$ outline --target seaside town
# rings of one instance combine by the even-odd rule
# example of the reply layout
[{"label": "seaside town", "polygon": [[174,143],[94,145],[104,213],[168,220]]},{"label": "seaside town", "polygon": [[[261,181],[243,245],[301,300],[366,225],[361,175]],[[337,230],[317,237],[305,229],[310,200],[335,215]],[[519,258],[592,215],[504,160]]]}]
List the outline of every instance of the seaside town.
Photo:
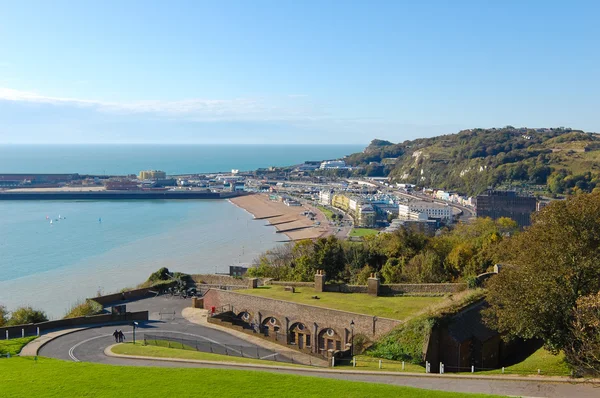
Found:
[{"label": "seaside town", "polygon": [[600,106],[597,46],[600,41],[600,1],[345,1],[58,1],[21,0],[1,2],[0,85],[0,398],[238,397],[249,395],[278,398],[403,398],[600,397]]},{"label": "seaside town", "polygon": [[[272,167],[250,171],[232,170],[228,172],[182,175],[169,175],[159,170],[144,170],[135,175],[120,176],[65,174],[0,174],[0,199],[10,198],[10,194],[16,194],[15,198],[23,199],[19,194],[34,193],[33,199],[56,193],[62,199],[68,199],[68,194],[88,194],[105,192],[116,194],[110,198],[118,199],[120,194],[133,193],[146,194],[169,193],[190,194],[190,198],[203,198],[202,194],[216,194],[247,210],[257,218],[266,219],[292,240],[322,237],[332,235],[342,238],[356,238],[381,232],[391,232],[403,228],[433,236],[441,228],[460,221],[467,222],[474,217],[508,217],[516,221],[520,227],[529,226],[531,214],[545,207],[552,199],[520,195],[516,192],[490,190],[481,195],[470,197],[432,187],[417,187],[413,184],[393,183],[386,177],[364,177],[344,178],[319,175],[317,171],[352,170],[342,159],[321,161],[309,161],[292,167]],[[270,218],[275,212],[282,213],[277,217]]]}]

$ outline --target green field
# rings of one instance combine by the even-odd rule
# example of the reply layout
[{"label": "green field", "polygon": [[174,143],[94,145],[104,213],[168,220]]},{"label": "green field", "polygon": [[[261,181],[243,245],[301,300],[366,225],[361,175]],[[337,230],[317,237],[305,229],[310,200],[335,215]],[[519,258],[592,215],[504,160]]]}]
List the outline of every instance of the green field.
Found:
[{"label": "green field", "polygon": [[262,397],[321,397],[325,396],[342,397],[415,397],[438,398],[461,397],[491,397],[487,395],[475,395],[416,389],[415,388],[356,382],[255,371],[247,371],[191,368],[162,368],[102,365],[82,362],[69,362],[39,357],[36,362],[32,357],[0,359],[0,372],[2,379],[0,386],[0,394],[3,398],[29,396],[38,398],[43,397],[93,397],[97,398],[130,396],[135,397],[236,397],[249,394],[258,394]]},{"label": "green field", "polygon": [[379,231],[374,229],[364,228],[353,228],[349,236],[352,237],[362,237],[376,235],[380,232]]},{"label": "green field", "polygon": [[[431,305],[439,303],[444,300],[444,297],[418,297],[412,296],[376,297],[361,293],[337,293],[331,292],[315,293],[314,289],[309,287],[297,287],[294,294],[284,290],[284,286],[265,286],[256,289],[238,290],[238,293],[248,294],[312,305],[316,306],[360,313],[401,320],[405,319],[420,312]],[[312,299],[316,294],[320,299]]]},{"label": "green field", "polygon": [[[117,354],[142,356],[164,358],[171,358],[197,360],[253,364],[267,365],[272,366],[293,366],[295,367],[302,366],[294,364],[269,360],[264,360],[216,354],[196,351],[194,347],[174,348],[167,348],[168,342],[159,339],[158,345],[147,345],[127,343],[117,345],[112,348],[112,352]],[[173,346],[180,347],[177,343],[173,344]]]},{"label": "green field", "polygon": [[19,353],[24,346],[28,343],[36,338],[36,336],[31,337],[19,338],[5,340],[0,340],[0,355],[6,355],[7,353],[13,356]]}]

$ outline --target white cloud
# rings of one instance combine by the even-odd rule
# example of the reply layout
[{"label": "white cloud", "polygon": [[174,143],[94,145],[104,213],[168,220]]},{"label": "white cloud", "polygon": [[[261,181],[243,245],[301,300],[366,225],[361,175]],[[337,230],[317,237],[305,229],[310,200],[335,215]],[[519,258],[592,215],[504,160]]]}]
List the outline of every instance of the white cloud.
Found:
[{"label": "white cloud", "polygon": [[194,121],[275,121],[298,120],[314,120],[325,116],[308,104],[303,106],[287,104],[285,100],[278,99],[277,105],[270,103],[263,99],[254,99],[242,98],[222,100],[218,99],[188,99],[172,101],[152,100],[147,100],[131,102],[116,102],[63,97],[48,96],[30,92],[0,87],[0,101],[45,104],[60,106],[69,106],[94,109],[98,111],[122,114],[147,114]]}]

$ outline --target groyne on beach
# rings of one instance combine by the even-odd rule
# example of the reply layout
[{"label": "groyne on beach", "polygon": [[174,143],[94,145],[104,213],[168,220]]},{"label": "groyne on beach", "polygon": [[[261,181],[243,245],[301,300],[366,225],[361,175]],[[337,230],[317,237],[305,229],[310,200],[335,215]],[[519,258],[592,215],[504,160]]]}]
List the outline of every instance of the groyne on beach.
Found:
[{"label": "groyne on beach", "polygon": [[[270,200],[269,195],[263,194],[256,194],[234,198],[230,198],[230,202],[252,214],[256,220],[266,220],[271,225],[275,227],[279,233],[285,234],[290,240],[313,239],[331,234],[326,217],[317,209],[305,205],[301,206],[288,206],[279,201]],[[315,214],[314,220],[301,214],[309,210]],[[315,225],[318,221],[321,225]]]}]

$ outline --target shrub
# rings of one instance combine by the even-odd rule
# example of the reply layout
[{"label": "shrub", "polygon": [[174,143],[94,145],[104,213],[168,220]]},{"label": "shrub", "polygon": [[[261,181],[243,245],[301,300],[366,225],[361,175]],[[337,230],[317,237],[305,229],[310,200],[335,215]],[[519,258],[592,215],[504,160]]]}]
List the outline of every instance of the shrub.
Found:
[{"label": "shrub", "polygon": [[16,325],[27,324],[32,323],[36,323],[48,321],[46,314],[40,310],[36,310],[31,307],[27,306],[28,307],[21,307],[17,309],[11,313],[11,318],[7,324],[11,326]]},{"label": "shrub", "polygon": [[64,319],[71,318],[95,315],[101,313],[103,309],[102,305],[93,300],[88,299],[83,302],[79,301],[80,302],[75,303],[65,316]]}]

